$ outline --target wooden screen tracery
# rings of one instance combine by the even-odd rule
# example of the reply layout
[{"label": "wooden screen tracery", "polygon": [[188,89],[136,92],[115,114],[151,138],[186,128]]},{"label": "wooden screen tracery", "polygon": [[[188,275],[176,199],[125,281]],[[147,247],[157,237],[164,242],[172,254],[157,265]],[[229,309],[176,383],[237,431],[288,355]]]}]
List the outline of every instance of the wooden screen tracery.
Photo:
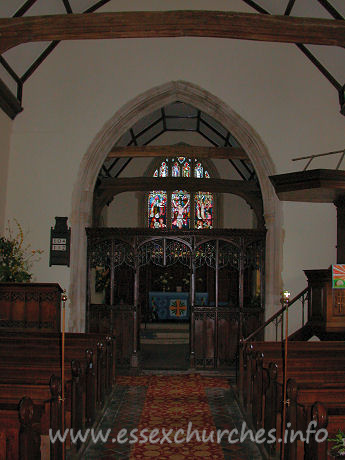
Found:
[{"label": "wooden screen tracery", "polygon": [[167,240],[166,247],[166,265],[168,266],[174,264],[178,262],[187,267],[191,269],[191,251],[189,247],[185,244],[179,241],[173,240]]},{"label": "wooden screen tracery", "polygon": [[[128,355],[137,353],[138,326],[140,321],[140,312],[147,308],[148,291],[161,290],[165,288],[175,291],[182,283],[184,291],[190,292],[191,312],[191,363],[197,367],[218,367],[230,365],[235,358],[239,337],[259,326],[263,318],[263,309],[265,232],[257,230],[179,230],[123,229],[87,229],[88,239],[89,292],[88,317],[88,330],[96,330],[95,322],[101,319],[94,313],[101,310],[108,327],[115,324],[121,328],[120,334],[126,334],[125,347],[120,345],[122,363],[128,363]],[[95,302],[91,295],[94,271],[99,267],[108,274],[109,294],[99,303]],[[208,292],[208,304],[197,305],[195,292]],[[111,320],[120,316],[122,321]],[[159,285],[161,277],[165,284]],[[133,335],[128,339],[128,333]]]},{"label": "wooden screen tracery", "polygon": [[162,267],[170,266],[178,262],[189,267],[191,266],[191,252],[189,247],[183,242],[173,239],[163,239],[152,239],[140,245],[137,251],[137,266],[140,267],[150,263],[151,262],[155,265]]}]

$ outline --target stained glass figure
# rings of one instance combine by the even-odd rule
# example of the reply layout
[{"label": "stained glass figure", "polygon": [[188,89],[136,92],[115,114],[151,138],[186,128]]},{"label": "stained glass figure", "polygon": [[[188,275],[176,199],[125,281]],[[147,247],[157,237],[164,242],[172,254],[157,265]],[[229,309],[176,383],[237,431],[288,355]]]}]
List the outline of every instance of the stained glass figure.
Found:
[{"label": "stained glass figure", "polygon": [[186,161],[183,166],[182,169],[182,176],[185,177],[190,177],[191,167],[190,169],[190,164]]},{"label": "stained glass figure", "polygon": [[206,192],[197,192],[195,195],[195,227],[199,229],[213,228],[213,194]]},{"label": "stained glass figure", "polygon": [[178,162],[174,162],[172,166],[172,177],[180,177],[180,164],[179,166]]},{"label": "stained glass figure", "polygon": [[172,221],[172,228],[176,228],[180,229],[185,228],[190,228],[190,194],[185,191],[174,191],[172,194],[171,207],[172,207],[171,211]]},{"label": "stained glass figure", "polygon": [[168,175],[168,167],[167,162],[163,161],[160,167],[159,173],[159,177],[167,177]]},{"label": "stained glass figure", "polygon": [[[194,212],[194,227],[202,229],[213,228],[214,194],[207,192],[193,192],[193,195],[186,191],[174,191],[168,201],[168,195],[166,191],[153,191],[149,193],[148,202],[148,227],[153,228],[166,228],[168,223],[167,214],[171,215],[171,227],[180,229],[185,228],[190,228],[191,224],[191,212]],[[205,170],[202,162],[196,158],[192,159],[187,157],[177,156],[177,157],[164,159],[160,165],[153,173],[153,177],[183,177],[210,178],[209,172]],[[194,201],[192,211],[190,203]]]},{"label": "stained glass figure", "polygon": [[203,176],[203,167],[201,163],[199,162],[195,165],[194,170],[194,176],[197,178],[202,178]]},{"label": "stained glass figure", "polygon": [[153,191],[149,193],[148,204],[148,227],[153,228],[166,228],[167,220],[167,191]]}]

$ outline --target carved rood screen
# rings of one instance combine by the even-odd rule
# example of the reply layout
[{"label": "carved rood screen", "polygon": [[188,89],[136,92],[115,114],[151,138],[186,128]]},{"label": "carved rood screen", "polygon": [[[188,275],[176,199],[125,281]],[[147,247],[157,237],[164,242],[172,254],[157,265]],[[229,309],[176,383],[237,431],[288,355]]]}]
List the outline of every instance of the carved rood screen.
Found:
[{"label": "carved rood screen", "polygon": [[[88,229],[89,304],[104,303],[114,305],[120,296],[124,303],[134,304],[140,293],[135,294],[135,289],[139,290],[140,280],[134,283],[135,276],[140,276],[140,267],[156,267],[155,271],[177,265],[186,267],[186,272],[183,277],[189,276],[192,285],[192,276],[195,276],[196,291],[215,291],[209,295],[214,305],[218,306],[218,299],[222,304],[237,305],[240,309],[247,304],[263,305],[263,285],[265,242],[265,232],[256,230],[228,230],[218,231],[214,230],[202,231],[194,230],[182,231],[155,230],[152,237],[152,229]],[[89,297],[93,290],[97,293],[112,291],[115,285],[119,286],[121,282],[126,284],[126,295],[109,292],[107,298],[95,300]],[[232,291],[238,291],[235,296],[228,289],[232,283]]]},{"label": "carved rood screen", "polygon": [[139,247],[137,253],[139,267],[143,266],[151,262],[156,265],[163,267],[169,267],[179,262],[187,267],[191,267],[191,249],[185,243],[178,241],[165,238],[163,239],[156,239],[146,242]]},{"label": "carved rood screen", "polygon": [[139,321],[149,317],[158,320],[190,321],[190,361],[192,367],[220,367],[230,365],[235,358],[238,347],[238,338],[255,330],[263,322],[263,312],[265,232],[257,230],[203,230],[133,229],[96,228],[87,230],[88,244],[88,293],[87,328],[89,332],[111,332],[115,330],[118,338],[117,365],[128,366],[136,360]]}]

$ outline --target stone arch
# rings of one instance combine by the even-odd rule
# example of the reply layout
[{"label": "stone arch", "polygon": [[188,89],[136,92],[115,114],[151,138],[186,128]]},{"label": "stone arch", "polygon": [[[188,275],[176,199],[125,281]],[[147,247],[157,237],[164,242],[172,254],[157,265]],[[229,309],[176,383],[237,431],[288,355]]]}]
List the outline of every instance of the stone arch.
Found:
[{"label": "stone arch", "polygon": [[70,303],[69,318],[69,330],[81,332],[85,330],[86,280],[86,236],[85,227],[92,226],[92,212],[93,192],[98,173],[109,151],[125,132],[133,126],[138,120],[163,106],[176,101],[185,102],[208,114],[232,133],[249,157],[256,171],[260,184],[263,199],[265,223],[267,229],[266,252],[265,288],[266,300],[266,317],[270,316],[279,304],[279,295],[281,283],[282,257],[281,206],[268,177],[275,172],[273,163],[266,147],[256,131],[239,115],[226,104],[215,96],[196,85],[185,81],[172,81],[150,89],[134,98],[120,109],[114,115],[95,136],[81,162],[72,197],[72,205],[71,222],[72,230],[71,253],[71,268],[69,292]]}]

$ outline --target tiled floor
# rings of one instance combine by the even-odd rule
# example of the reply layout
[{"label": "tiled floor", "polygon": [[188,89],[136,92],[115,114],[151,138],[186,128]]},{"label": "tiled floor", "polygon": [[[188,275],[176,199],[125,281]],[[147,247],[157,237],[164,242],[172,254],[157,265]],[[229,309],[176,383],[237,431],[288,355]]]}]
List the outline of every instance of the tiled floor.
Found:
[{"label": "tiled floor", "polygon": [[127,443],[121,444],[110,442],[118,430],[125,427],[129,431],[138,426],[145,398],[147,386],[130,386],[116,385],[111,401],[100,424],[99,428],[104,434],[111,428],[111,434],[107,443],[100,442],[95,444],[91,443],[82,458],[89,460],[108,459],[129,459],[131,445]]},{"label": "tiled floor", "polygon": [[[232,388],[225,390],[221,388],[208,388],[206,392],[214,422],[217,430],[229,430],[230,433],[233,429],[237,429],[239,434],[241,432],[244,421],[234,395]],[[262,458],[257,446],[247,438],[243,443],[229,444],[225,436],[221,443],[225,460],[244,460],[248,459],[253,460],[261,460]],[[233,436],[234,440],[237,436]]]},{"label": "tiled floor", "polygon": [[[100,425],[104,434],[111,428],[111,434],[107,443],[90,444],[81,458],[90,460],[103,459],[130,459],[130,447],[129,443],[119,444],[113,444],[111,440],[121,428],[125,428],[129,431],[138,426],[143,408],[150,376],[139,376],[126,379],[120,379],[114,390],[110,404]],[[240,432],[243,420],[232,389],[218,384],[219,378],[208,377],[210,385],[206,385],[206,394],[216,430],[230,430],[237,428]],[[256,445],[248,439],[243,443],[229,444],[224,437],[221,445],[225,460],[258,460],[262,458]],[[176,459],[184,457],[173,455]]]}]

